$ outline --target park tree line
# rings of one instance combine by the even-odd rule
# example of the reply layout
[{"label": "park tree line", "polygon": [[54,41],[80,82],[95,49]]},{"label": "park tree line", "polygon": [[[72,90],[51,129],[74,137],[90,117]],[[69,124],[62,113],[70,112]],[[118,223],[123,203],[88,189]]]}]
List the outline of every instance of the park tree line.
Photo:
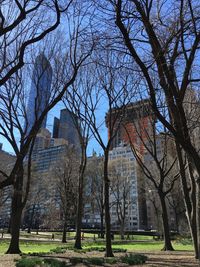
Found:
[{"label": "park tree line", "polygon": [[[2,4],[0,10],[1,58],[0,87],[0,134],[11,146],[16,157],[16,161],[9,172],[1,170],[0,189],[11,186],[13,190],[11,213],[11,232],[12,236],[8,253],[19,253],[19,234],[22,212],[26,204],[31,186],[31,158],[36,136],[46,115],[58,102],[63,101],[78,117],[86,125],[85,132],[87,138],[83,137],[80,130],[80,141],[82,149],[79,172],[77,212],[77,234],[76,247],[81,248],[80,232],[82,211],[81,202],[86,161],[85,153],[90,134],[94,137],[102,148],[104,159],[103,165],[104,211],[106,242],[106,256],[113,256],[111,239],[110,206],[109,194],[110,182],[108,167],[109,150],[125,115],[125,105],[143,98],[149,99],[154,119],[158,122],[160,132],[164,133],[164,140],[172,140],[176,151],[176,156],[171,160],[167,159],[165,150],[161,159],[157,155],[153,136],[149,136],[148,141],[150,145],[144,144],[159,171],[159,176],[155,178],[148,170],[132,145],[133,152],[144,171],[145,176],[153,183],[161,201],[163,220],[166,224],[165,199],[177,180],[181,183],[188,223],[195,248],[195,257],[199,259],[200,251],[200,183],[199,148],[196,141],[199,125],[198,113],[199,59],[200,28],[199,21],[199,1],[184,0],[176,1],[144,0],[131,0],[79,1],[37,1],[26,1],[22,4],[15,0],[8,6],[6,0]],[[27,99],[27,83],[26,79],[31,59],[41,51],[45,52],[53,68],[53,76],[51,96],[44,110],[36,118],[32,128],[28,130],[26,109]],[[107,142],[102,138],[101,129],[104,119],[99,118],[99,106],[106,111],[113,111],[108,113],[107,124],[109,135]],[[164,224],[165,240],[165,249],[171,249],[168,230],[168,226]],[[47,13],[50,18],[47,23],[46,17]],[[170,173],[174,167],[176,172]],[[63,40],[66,35],[68,39]]]}]

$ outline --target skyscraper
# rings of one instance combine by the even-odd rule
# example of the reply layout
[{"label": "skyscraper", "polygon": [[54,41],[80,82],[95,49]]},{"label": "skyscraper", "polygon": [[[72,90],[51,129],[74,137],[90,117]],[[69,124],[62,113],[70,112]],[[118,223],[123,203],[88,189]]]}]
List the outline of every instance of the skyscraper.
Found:
[{"label": "skyscraper", "polygon": [[[33,125],[35,121],[41,114],[44,110],[48,104],[50,96],[50,92],[52,77],[52,69],[50,64],[44,54],[40,54],[36,59],[34,66],[29,97],[27,109],[27,117],[28,125],[27,127],[28,131],[30,130]],[[46,116],[43,121],[41,127],[41,128],[45,128],[46,126],[47,116]]]},{"label": "skyscraper", "polygon": [[53,134],[53,138],[62,138],[66,140],[67,140],[70,145],[74,145],[79,151],[80,149],[80,144],[78,132],[74,120],[75,116],[72,112],[67,109],[62,109],[60,113],[60,119],[59,119],[55,117],[54,120]]}]

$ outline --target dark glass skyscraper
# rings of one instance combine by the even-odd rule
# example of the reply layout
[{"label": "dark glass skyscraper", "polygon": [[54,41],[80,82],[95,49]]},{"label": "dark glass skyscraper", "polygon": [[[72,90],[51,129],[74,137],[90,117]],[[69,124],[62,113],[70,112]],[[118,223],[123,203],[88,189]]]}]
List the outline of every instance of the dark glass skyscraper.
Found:
[{"label": "dark glass skyscraper", "polygon": [[[41,114],[44,110],[48,104],[50,96],[51,83],[52,79],[52,69],[50,64],[44,54],[40,54],[36,59],[34,66],[29,97],[28,103],[27,110],[28,128],[27,126],[28,131],[30,130],[33,125],[35,121]],[[46,126],[47,116],[46,116],[42,123],[41,128],[45,128]]]},{"label": "dark glass skyscraper", "polygon": [[75,124],[73,117],[75,116],[77,116],[67,109],[62,109],[60,113],[60,119],[59,119],[55,117],[54,120],[53,134],[53,138],[62,138],[68,141],[70,145],[74,145],[79,151],[80,149],[80,144],[78,132],[76,127]]}]

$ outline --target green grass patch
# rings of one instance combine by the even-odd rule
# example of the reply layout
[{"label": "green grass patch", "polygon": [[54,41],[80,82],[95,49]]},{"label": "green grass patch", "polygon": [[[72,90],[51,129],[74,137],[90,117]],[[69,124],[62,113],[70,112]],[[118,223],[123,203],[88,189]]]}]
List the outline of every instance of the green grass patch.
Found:
[{"label": "green grass patch", "polygon": [[[64,247],[62,243],[46,242],[28,241],[30,242],[21,241],[20,246],[21,252],[25,254],[32,253],[36,253],[33,255],[40,255],[46,253],[64,253],[67,249],[76,251],[82,253],[95,250],[98,251],[105,251],[105,241],[101,241],[91,242],[83,241],[83,250],[74,250],[73,246],[73,242],[69,242],[64,245]],[[160,251],[163,246],[163,241],[139,241],[141,242],[133,241],[113,241],[113,249],[114,253],[119,252],[124,252],[129,251],[127,252],[142,251]],[[192,251],[194,250],[190,240],[185,239],[183,240],[179,240],[173,241],[173,246],[175,250],[182,251]],[[7,250],[9,245],[9,241],[0,241],[0,254],[4,254]]]},{"label": "green grass patch", "polygon": [[[128,241],[130,242],[124,241],[120,242],[118,241],[114,241],[112,247],[117,250],[118,249],[127,250],[128,252],[141,251],[160,251],[163,247],[163,241],[156,241],[138,242],[132,241],[134,242]],[[173,246],[175,250],[184,251],[192,251],[194,250],[192,245],[190,244],[184,245],[180,243],[174,242],[173,241]],[[103,242],[90,242],[92,243],[86,242],[83,247],[84,249],[86,248],[88,249],[94,247],[94,248],[98,248],[99,247],[100,249],[105,248],[105,243]]]},{"label": "green grass patch", "polygon": [[[60,247],[61,247],[62,249],[63,245],[62,243],[41,242],[34,242],[36,241],[29,242],[21,241],[20,244],[20,248],[22,252],[23,253],[27,254],[28,253],[47,253],[51,251]],[[2,254],[6,252],[8,248],[9,244],[9,242],[7,241],[1,241],[0,244],[0,253]],[[67,246],[71,247],[73,245],[69,244],[70,245],[66,244],[66,248]]]}]

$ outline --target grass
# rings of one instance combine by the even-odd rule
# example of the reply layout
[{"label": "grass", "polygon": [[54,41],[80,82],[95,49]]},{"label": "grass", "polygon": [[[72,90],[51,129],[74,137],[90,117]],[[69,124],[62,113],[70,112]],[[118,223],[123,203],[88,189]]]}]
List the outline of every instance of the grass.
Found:
[{"label": "grass", "polygon": [[[64,245],[60,243],[54,243],[48,242],[50,243],[44,242],[46,243],[38,242],[22,242],[24,241],[20,242],[20,248],[23,253],[29,253],[42,252],[47,253],[45,252],[50,252],[50,250],[56,249],[57,247],[61,247]],[[0,243],[0,253],[2,254],[6,252],[8,248],[9,244],[9,242],[5,241],[1,242]]]},{"label": "grass", "polygon": [[[149,240],[137,242],[138,241],[124,241],[114,240],[113,243],[113,248],[116,249],[125,249],[129,252],[142,251],[146,252],[149,251],[159,251],[161,250],[163,246],[163,242],[161,241],[157,241]],[[72,241],[65,244],[56,242],[46,242],[28,241],[30,242],[21,241],[20,244],[20,248],[23,253],[46,253],[55,250],[64,246],[65,247],[72,248],[74,242]],[[83,250],[85,249],[86,250],[90,248],[97,247],[105,247],[105,241],[98,241],[94,242],[94,241],[89,242],[85,239],[83,242]],[[190,244],[183,244],[180,242],[175,241],[173,244],[174,249],[180,251],[193,251],[193,246]],[[0,252],[1,254],[5,253],[8,248],[10,242],[6,241],[0,241]]]},{"label": "grass", "polygon": [[[131,242],[120,242],[122,243],[117,242],[113,242],[113,248],[118,248],[125,249],[129,252],[140,251],[160,251],[163,247],[163,243],[162,241],[158,241],[138,242],[133,242],[129,241]],[[184,251],[193,251],[193,246],[188,244],[189,245],[184,245],[180,243],[175,242],[174,241],[173,246],[175,250]],[[83,247],[85,248],[92,247],[102,247],[104,244],[101,242],[97,243],[97,242],[95,243],[88,243]]]}]

